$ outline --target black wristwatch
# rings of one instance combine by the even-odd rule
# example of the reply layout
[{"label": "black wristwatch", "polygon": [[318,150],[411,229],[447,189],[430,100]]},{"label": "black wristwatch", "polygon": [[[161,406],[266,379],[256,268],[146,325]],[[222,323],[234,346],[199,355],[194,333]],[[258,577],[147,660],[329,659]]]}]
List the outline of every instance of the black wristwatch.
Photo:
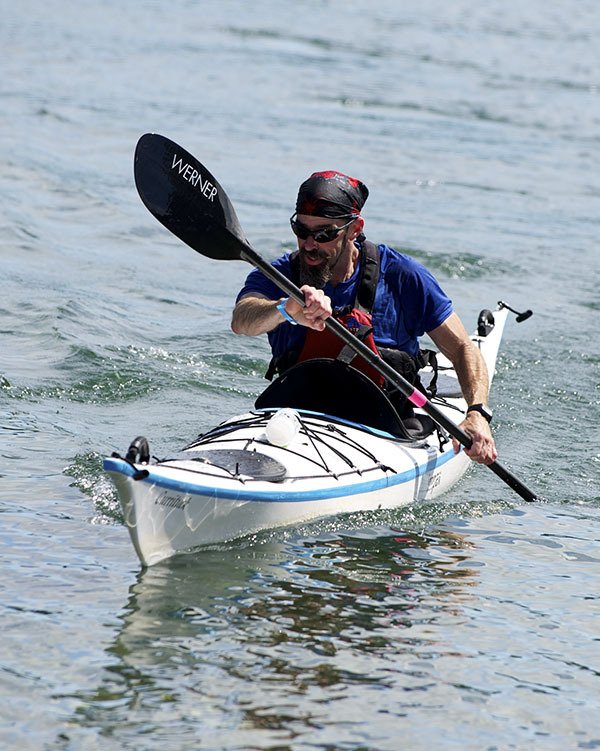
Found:
[{"label": "black wristwatch", "polygon": [[481,414],[487,421],[489,423],[491,422],[493,414],[492,410],[486,405],[482,403],[479,403],[471,405],[467,408],[467,413],[471,411],[475,411]]}]

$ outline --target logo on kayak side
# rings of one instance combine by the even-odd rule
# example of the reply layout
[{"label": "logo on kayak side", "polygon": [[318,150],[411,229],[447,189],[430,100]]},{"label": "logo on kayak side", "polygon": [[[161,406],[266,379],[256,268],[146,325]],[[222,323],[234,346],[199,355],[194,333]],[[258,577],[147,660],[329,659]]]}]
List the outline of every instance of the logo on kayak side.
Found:
[{"label": "logo on kayak side", "polygon": [[189,498],[185,497],[183,498],[178,495],[172,494],[167,491],[163,491],[156,499],[154,504],[159,505],[169,508],[176,508],[182,510],[184,510],[189,503]]},{"label": "logo on kayak side", "polygon": [[442,477],[442,473],[438,471],[437,472],[433,472],[429,478],[427,488],[427,492],[431,491],[438,487],[441,483]]},{"label": "logo on kayak side", "polygon": [[181,176],[192,185],[200,190],[204,197],[212,202],[217,194],[217,189],[215,185],[207,179],[203,179],[202,175],[198,170],[188,163],[183,161],[183,159],[174,154],[173,159],[172,169],[177,169]]}]

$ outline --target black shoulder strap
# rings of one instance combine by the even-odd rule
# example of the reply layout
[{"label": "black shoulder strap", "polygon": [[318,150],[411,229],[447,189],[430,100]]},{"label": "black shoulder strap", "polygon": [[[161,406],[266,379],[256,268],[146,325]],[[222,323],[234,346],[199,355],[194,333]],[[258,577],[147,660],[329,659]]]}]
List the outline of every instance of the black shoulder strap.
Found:
[{"label": "black shoulder strap", "polygon": [[356,306],[360,309],[366,312],[371,312],[374,304],[376,291],[380,270],[380,255],[378,246],[368,240],[364,240],[362,244],[362,263],[361,276],[358,284],[358,288],[356,300]]}]

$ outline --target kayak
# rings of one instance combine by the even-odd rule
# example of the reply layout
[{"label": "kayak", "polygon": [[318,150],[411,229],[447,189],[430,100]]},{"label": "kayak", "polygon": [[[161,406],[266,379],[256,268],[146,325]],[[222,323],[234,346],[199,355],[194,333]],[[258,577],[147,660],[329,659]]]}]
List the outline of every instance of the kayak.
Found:
[{"label": "kayak", "polygon": [[[402,421],[384,393],[359,371],[334,359],[302,362],[272,383],[258,398],[252,410],[230,418],[163,460],[151,459],[147,438],[137,436],[124,456],[114,453],[102,463],[117,488],[126,526],[142,566],[150,566],[173,555],[205,545],[220,543],[271,528],[296,524],[321,517],[363,511],[396,508],[434,499],[451,489],[466,472],[471,462],[462,449],[456,454],[448,432],[418,407],[411,419]],[[437,389],[431,401],[440,413],[457,425],[463,419],[467,406],[451,363],[438,352]],[[480,350],[492,379],[508,311],[502,303],[496,311],[482,310],[472,340]],[[435,377],[430,364],[419,373],[425,387]]]}]

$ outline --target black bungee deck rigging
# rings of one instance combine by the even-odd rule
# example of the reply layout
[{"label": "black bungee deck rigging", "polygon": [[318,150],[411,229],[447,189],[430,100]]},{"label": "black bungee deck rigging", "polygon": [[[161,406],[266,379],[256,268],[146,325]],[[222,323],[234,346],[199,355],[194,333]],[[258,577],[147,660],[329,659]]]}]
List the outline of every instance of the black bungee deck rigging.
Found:
[{"label": "black bungee deck rigging", "polygon": [[[319,416],[298,412],[300,427],[299,434],[310,441],[318,459],[286,446],[278,446],[277,449],[291,456],[295,456],[314,465],[335,478],[351,474],[361,475],[366,472],[376,470],[394,472],[393,468],[383,465],[372,452],[344,431],[342,425],[377,434],[366,426],[358,425],[347,425],[345,420],[338,423],[335,417],[326,415]],[[202,461],[202,456],[194,456],[194,451],[210,445],[214,442],[237,444],[245,442],[245,446],[241,451],[251,455],[260,452],[260,448],[266,444],[270,445],[262,434],[248,439],[234,434],[246,428],[265,428],[276,410],[265,410],[251,413],[251,417],[224,423],[201,435],[184,449],[176,459],[164,459],[156,464],[163,466],[182,461]],[[343,444],[373,463],[371,467],[360,469],[354,461],[329,439],[334,439],[339,444]],[[323,455],[323,447],[331,452],[346,464],[349,468],[348,472],[336,473],[332,471]],[[286,474],[285,479],[305,479],[322,477],[322,474],[310,475],[293,475]],[[212,455],[222,454],[224,462],[228,453],[236,449],[212,449]],[[406,439],[388,435],[381,436],[392,442],[405,443]],[[265,479],[260,477],[249,477],[240,475],[235,479]],[[200,469],[189,469],[188,471],[203,473]],[[211,461],[211,466],[220,466],[215,461]]]}]

